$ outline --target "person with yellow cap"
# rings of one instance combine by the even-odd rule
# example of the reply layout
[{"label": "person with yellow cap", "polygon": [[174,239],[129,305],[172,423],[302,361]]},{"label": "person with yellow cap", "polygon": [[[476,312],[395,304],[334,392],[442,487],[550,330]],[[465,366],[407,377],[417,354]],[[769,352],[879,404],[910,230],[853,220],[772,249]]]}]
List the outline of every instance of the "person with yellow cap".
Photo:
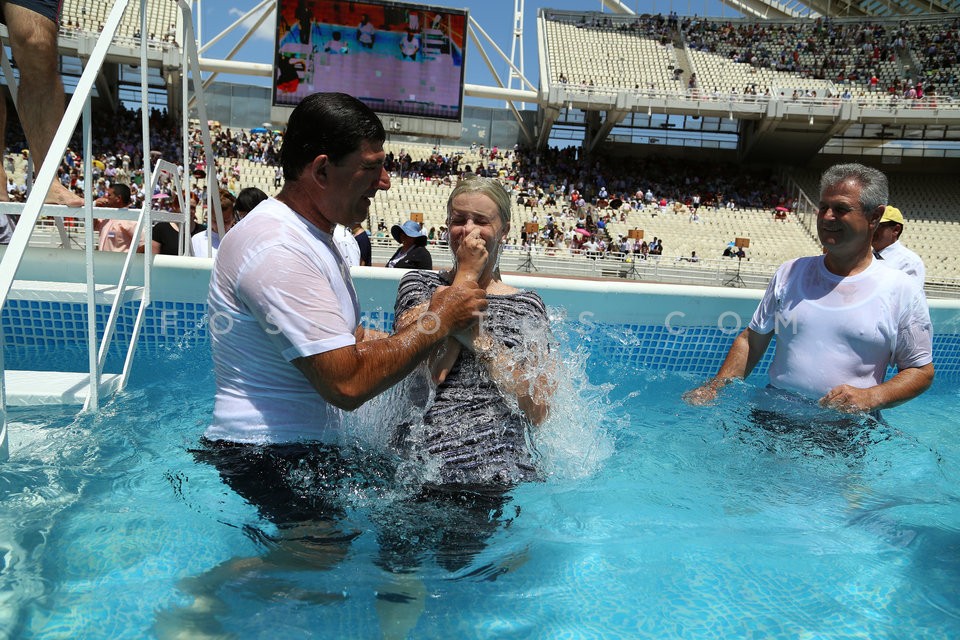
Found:
[{"label": "person with yellow cap", "polygon": [[921,258],[914,252],[903,245],[899,240],[904,227],[904,219],[901,212],[898,208],[887,205],[872,239],[872,245],[875,257],[880,259],[884,265],[904,272],[917,279],[922,287],[925,280],[925,267]]}]

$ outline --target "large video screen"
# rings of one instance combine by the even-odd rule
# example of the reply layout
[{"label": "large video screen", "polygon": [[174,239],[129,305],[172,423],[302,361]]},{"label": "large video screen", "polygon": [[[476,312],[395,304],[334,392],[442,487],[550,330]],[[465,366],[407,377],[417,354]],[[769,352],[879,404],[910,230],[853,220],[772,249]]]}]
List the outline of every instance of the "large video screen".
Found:
[{"label": "large video screen", "polygon": [[462,111],[467,11],[385,1],[311,0],[278,0],[278,9],[273,104],[280,107],[297,105],[303,97],[318,91],[339,91],[355,96],[379,113],[460,121]]}]

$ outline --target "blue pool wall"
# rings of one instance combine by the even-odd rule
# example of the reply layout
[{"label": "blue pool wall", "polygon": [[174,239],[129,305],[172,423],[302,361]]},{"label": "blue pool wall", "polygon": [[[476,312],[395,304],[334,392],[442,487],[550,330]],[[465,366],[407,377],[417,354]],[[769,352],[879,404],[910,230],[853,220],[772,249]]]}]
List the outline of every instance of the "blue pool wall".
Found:
[{"label": "blue pool wall", "polygon": [[[662,369],[710,375],[717,371],[734,337],[746,326],[763,292],[759,290],[641,283],[630,281],[597,281],[535,276],[507,275],[503,279],[514,286],[537,290],[558,320],[565,320],[576,341],[587,345],[592,358],[600,358],[609,365]],[[208,342],[205,301],[212,259],[154,256],[149,305],[137,349],[148,350],[180,349]],[[3,309],[4,349],[7,368],[27,368],[17,361],[35,358],[36,352],[86,346],[86,304],[72,295],[59,300],[10,298]],[[389,330],[393,321],[393,303],[402,270],[362,267],[352,270],[366,325]],[[960,300],[930,300],[931,316],[935,328],[934,357],[938,380],[960,380]],[[85,277],[84,252],[79,250],[29,248],[16,279],[82,284]],[[123,254],[96,253],[95,268],[98,284],[117,283],[124,259]],[[138,303],[128,302],[123,306],[112,348],[119,353],[129,343]],[[143,257],[136,257],[128,283],[141,286],[143,280]],[[109,311],[108,305],[97,305],[98,326],[104,327]],[[772,348],[755,371],[762,374],[770,360]]]}]

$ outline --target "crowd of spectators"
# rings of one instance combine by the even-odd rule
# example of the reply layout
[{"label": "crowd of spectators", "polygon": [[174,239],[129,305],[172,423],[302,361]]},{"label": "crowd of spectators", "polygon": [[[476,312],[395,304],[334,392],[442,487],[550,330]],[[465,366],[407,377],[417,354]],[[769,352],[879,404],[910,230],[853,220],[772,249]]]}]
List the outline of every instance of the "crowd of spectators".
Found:
[{"label": "crowd of spectators", "polygon": [[[93,158],[91,179],[87,181],[82,164],[79,128],[73,137],[58,170],[57,180],[81,196],[88,183],[93,185],[93,199],[100,198],[107,194],[110,184],[117,182],[130,186],[134,207],[140,207],[146,196],[143,192],[143,161],[142,126],[139,110],[129,110],[121,106],[115,114],[105,114],[95,111],[93,117]],[[225,128],[214,122],[211,128],[211,141],[214,154],[218,159],[221,180],[231,191],[238,192],[245,186],[238,159],[275,167],[279,165],[279,150],[282,132],[264,129],[259,131]],[[182,166],[183,142],[179,120],[168,116],[165,110],[154,109],[150,115],[150,152],[152,157],[165,159]],[[203,153],[201,130],[194,125],[189,132],[190,172],[199,177],[206,177],[208,167]],[[24,160],[29,160],[29,148],[19,124],[15,121],[8,126],[6,154],[20,155]],[[13,201],[24,201],[27,188],[23,181],[16,181],[14,161],[7,157],[8,193]],[[172,195],[172,183],[163,183],[157,194]],[[204,202],[206,194],[201,187],[194,192]]]},{"label": "crowd of spectators", "polygon": [[[655,39],[663,44],[716,54],[736,63],[750,64],[754,67],[795,74],[799,77],[829,81],[838,87],[830,92],[838,98],[845,90],[887,93],[900,99],[921,100],[925,97],[960,94],[960,18],[950,17],[934,21],[902,20],[855,21],[826,18],[778,22],[769,20],[728,20],[678,16],[672,12],[668,15],[617,16],[588,12],[578,15],[550,13],[548,19],[570,22],[583,29],[634,33],[642,37]],[[778,88],[759,84],[745,88],[746,93],[769,96]],[[687,76],[689,88],[709,91],[712,87],[698,87],[695,73]],[[561,70],[559,80],[566,83],[569,79]],[[592,85],[593,79],[574,81]]]},{"label": "crowd of spectators", "polygon": [[[444,180],[449,184],[451,177],[462,173],[460,165],[463,155],[462,153],[443,154],[436,146],[428,157],[416,158],[412,157],[410,153],[402,149],[398,153],[388,152],[385,159],[385,166],[387,171],[403,180],[408,179],[427,179],[425,178]],[[464,170],[470,171],[465,166]]]},{"label": "crowd of spectators", "polygon": [[[740,22],[704,20],[685,21],[684,39],[691,49],[719,54],[734,62],[750,64],[755,67],[793,73],[801,77],[827,80],[839,85],[857,86],[871,92],[883,92],[908,99],[922,99],[926,93],[957,94],[957,63],[960,46],[957,37],[958,18],[935,23],[891,22],[842,22],[825,17],[809,21],[781,23],[773,22]],[[912,54],[922,66],[909,75],[896,75],[897,68],[913,68]],[[886,66],[895,72],[884,74],[882,62],[898,62],[902,65]]]},{"label": "crowd of spectators", "polygon": [[[539,246],[545,249],[567,249],[594,257],[610,253],[632,254],[641,258],[663,252],[662,240],[651,243],[610,232],[610,223],[624,222],[629,211],[646,211],[653,215],[683,214],[695,222],[702,207],[722,209],[793,207],[786,190],[768,170],[654,156],[642,158],[605,156],[598,159],[586,159],[577,148],[539,150],[488,148],[474,144],[470,149],[449,148],[445,153],[438,147],[418,158],[406,151],[388,153],[385,166],[399,181],[418,180],[450,185],[467,172],[500,179],[512,192],[522,223],[516,226],[508,244],[517,248]],[[138,112],[123,110],[110,118],[109,127],[95,121],[93,174],[91,180],[94,200],[108,195],[111,184],[120,183],[130,186],[133,207],[137,209],[148,196],[142,185],[142,146],[137,142],[141,125]],[[233,130],[212,123],[212,144],[220,167],[221,185],[234,194],[250,184],[241,173],[240,159],[270,167],[281,181],[278,163],[282,132]],[[151,112],[151,155],[175,162],[182,153],[182,139],[177,126],[163,111]],[[58,178],[81,196],[87,185],[79,153],[71,145],[62,162]],[[194,127],[188,136],[192,156],[189,170],[196,176],[206,176],[199,128]],[[172,181],[166,180],[150,196],[162,209],[176,206]],[[206,203],[206,192],[201,182],[193,181],[192,201]],[[8,152],[25,152],[23,136],[13,135]],[[431,229],[431,241],[444,242],[446,229]],[[378,233],[386,234],[386,222],[377,220]],[[17,185],[11,185],[12,195],[21,196]],[[528,230],[526,223],[537,224],[536,231]]]},{"label": "crowd of spectators", "polygon": [[720,54],[734,62],[798,74],[802,77],[856,82],[868,77],[880,61],[893,60],[897,50],[904,51],[894,43],[903,41],[901,29],[888,33],[883,25],[857,24],[834,25],[830,20],[819,19],[810,23],[742,23],[699,21],[689,24],[685,34],[688,45],[693,49]]},{"label": "crowd of spectators", "polygon": [[937,25],[921,24],[907,26],[918,44],[913,49],[919,58],[921,67],[918,75],[922,82],[935,86],[943,93],[955,95],[960,91],[960,18],[954,18],[951,22]]},{"label": "crowd of spectators", "polygon": [[656,239],[652,246],[640,239],[632,239],[610,232],[611,222],[625,222],[630,211],[646,211],[653,215],[685,215],[695,223],[702,207],[732,210],[744,208],[792,208],[793,204],[786,188],[766,168],[754,169],[663,157],[625,158],[606,157],[588,161],[580,158],[574,148],[538,152],[517,149],[503,178],[515,189],[518,204],[530,212],[524,221],[538,224],[538,233],[521,235],[520,244],[588,251],[599,255],[610,252],[659,255],[663,253],[662,239]]},{"label": "crowd of spectators", "polygon": [[[95,200],[106,195],[110,184],[116,182],[129,185],[138,202],[142,202],[143,157],[142,128],[139,112],[121,108],[115,113],[93,112],[93,150],[92,175],[89,182],[82,165],[80,128],[73,136],[58,170],[57,180],[78,194],[82,196],[87,184],[93,184]],[[179,128],[165,112],[155,109],[150,113],[151,155],[168,159],[176,159],[182,144],[179,138]],[[13,200],[22,200],[26,194],[23,182],[14,180],[15,168],[8,155],[20,155],[26,162],[31,154],[19,123],[13,120],[8,126],[6,156],[8,181],[7,190]]]},{"label": "crowd of spectators", "polygon": [[[511,191],[518,220],[506,243],[508,247],[519,249],[538,247],[548,252],[564,250],[596,257],[612,254],[627,254],[641,259],[663,254],[662,238],[649,242],[610,231],[611,223],[625,223],[630,211],[644,211],[652,215],[682,215],[696,223],[703,208],[733,210],[745,208],[790,209],[795,205],[788,191],[767,168],[751,168],[662,157],[605,157],[593,160],[584,159],[576,148],[542,150],[486,148],[475,145],[468,151],[473,163],[463,161],[467,151],[454,149],[445,154],[435,147],[429,156],[415,161],[407,151],[387,154],[387,169],[402,180],[428,181],[433,185],[453,184],[464,172],[499,178]],[[432,227],[426,234],[431,243],[444,243],[447,229]],[[378,218],[372,236],[387,238],[388,221]]]},{"label": "crowd of spectators", "polygon": [[[605,31],[614,31],[622,33],[628,33],[649,38],[658,38],[663,44],[670,40],[681,24],[680,19],[674,11],[667,16],[660,14],[646,14],[638,16],[612,16],[611,14],[597,13],[584,14],[575,20],[576,28]],[[549,19],[558,19],[558,14],[552,14]]]}]

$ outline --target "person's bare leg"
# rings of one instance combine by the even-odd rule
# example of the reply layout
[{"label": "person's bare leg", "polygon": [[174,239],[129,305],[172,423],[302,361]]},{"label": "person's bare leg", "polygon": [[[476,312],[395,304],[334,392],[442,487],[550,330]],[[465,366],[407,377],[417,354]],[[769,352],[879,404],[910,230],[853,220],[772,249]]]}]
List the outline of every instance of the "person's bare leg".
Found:
[{"label": "person's bare leg", "polygon": [[377,614],[381,631],[381,635],[384,640],[403,640],[409,637],[416,626],[425,609],[427,591],[421,575],[412,573],[391,573],[389,583],[381,586],[375,602],[375,610]]},{"label": "person's bare leg", "polygon": [[[37,170],[42,166],[64,113],[64,90],[57,63],[57,25],[52,21],[28,9],[5,2],[4,10],[12,52],[20,70],[20,80],[17,103],[21,123]],[[45,199],[47,203],[79,207],[83,205],[83,198],[67,189],[55,178]]]}]

